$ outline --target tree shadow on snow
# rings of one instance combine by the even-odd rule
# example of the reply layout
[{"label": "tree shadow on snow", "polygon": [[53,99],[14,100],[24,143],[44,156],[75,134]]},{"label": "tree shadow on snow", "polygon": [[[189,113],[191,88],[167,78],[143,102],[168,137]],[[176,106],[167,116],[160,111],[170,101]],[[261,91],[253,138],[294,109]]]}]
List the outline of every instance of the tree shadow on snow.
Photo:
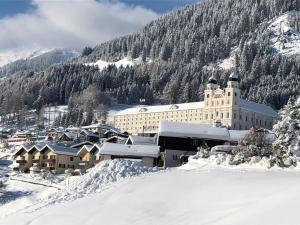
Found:
[{"label": "tree shadow on snow", "polygon": [[27,196],[31,194],[33,192],[29,192],[15,191],[16,192],[10,191],[5,191],[7,192],[0,193],[0,205],[6,204],[19,198]]}]

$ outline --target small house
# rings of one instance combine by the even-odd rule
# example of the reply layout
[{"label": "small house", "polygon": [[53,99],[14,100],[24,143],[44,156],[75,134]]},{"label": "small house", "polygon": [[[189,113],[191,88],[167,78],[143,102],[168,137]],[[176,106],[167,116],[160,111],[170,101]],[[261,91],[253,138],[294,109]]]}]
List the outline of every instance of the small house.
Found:
[{"label": "small house", "polygon": [[77,149],[56,144],[46,144],[46,146],[44,146],[40,152],[41,156],[41,168],[43,169],[50,170],[54,170],[58,173],[63,173],[66,169],[71,168],[69,169],[74,169],[78,168],[78,165],[80,161],[80,157],[77,154],[79,150]]},{"label": "small house", "polygon": [[229,130],[225,127],[218,127],[206,124],[198,124],[184,123],[165,121],[161,121],[159,129],[158,138],[158,144],[161,148],[161,150],[164,154],[164,167],[172,167],[179,166],[186,162],[189,156],[195,155],[200,147],[210,148],[219,145],[228,144],[235,145],[250,131],[236,130]]},{"label": "small house", "polygon": [[79,135],[79,139],[81,143],[82,142],[86,141],[95,143],[98,142],[100,137],[99,138],[99,134],[93,132],[88,130],[83,129],[83,131],[82,129]]},{"label": "small house", "polygon": [[145,166],[156,166],[159,158],[160,156],[160,151],[159,146],[151,145],[128,145],[118,144],[108,143],[104,143],[100,150],[100,160],[119,159],[131,159],[138,160],[142,161]]},{"label": "small house", "polygon": [[156,138],[154,137],[148,137],[133,135],[129,135],[129,136],[125,144],[130,145],[156,145]]}]

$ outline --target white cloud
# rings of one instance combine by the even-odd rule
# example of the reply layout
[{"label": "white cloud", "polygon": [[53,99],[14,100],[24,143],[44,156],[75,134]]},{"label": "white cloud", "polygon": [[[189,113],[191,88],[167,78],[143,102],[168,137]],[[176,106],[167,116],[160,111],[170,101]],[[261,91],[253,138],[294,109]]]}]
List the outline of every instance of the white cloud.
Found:
[{"label": "white cloud", "polygon": [[26,14],[22,14],[0,20],[0,51],[5,50],[21,48],[54,48],[58,47],[79,48],[88,45],[93,46],[100,43],[138,30],[144,25],[154,19],[158,16],[155,12],[141,7],[133,7],[119,2],[103,0],[100,1],[90,0],[32,0],[37,9]]}]

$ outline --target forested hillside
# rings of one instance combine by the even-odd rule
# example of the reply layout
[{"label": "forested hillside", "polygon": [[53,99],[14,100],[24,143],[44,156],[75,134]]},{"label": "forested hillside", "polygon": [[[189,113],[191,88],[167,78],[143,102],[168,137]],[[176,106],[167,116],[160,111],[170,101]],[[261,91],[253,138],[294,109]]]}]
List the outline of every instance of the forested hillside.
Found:
[{"label": "forested hillside", "polygon": [[38,72],[42,71],[55,64],[62,63],[74,57],[78,56],[77,52],[73,50],[63,49],[55,49],[34,57],[26,59],[20,59],[0,67],[0,77],[6,77],[21,71],[26,71]]},{"label": "forested hillside", "polygon": [[[300,1],[296,0],[210,0],[204,3],[191,5],[171,13],[149,24],[140,32],[107,42],[93,48],[87,48],[83,51],[81,56],[62,65],[58,65],[39,73],[29,72],[20,72],[12,77],[0,82],[2,113],[15,111],[22,105],[26,105],[30,108],[43,104],[64,104],[68,103],[70,96],[75,96],[93,84],[113,100],[119,103],[137,104],[143,98],[148,105],[154,102],[170,103],[196,101],[201,99],[205,84],[213,69],[220,82],[220,86],[224,86],[230,73],[235,70],[240,74],[243,97],[262,103],[266,103],[278,109],[288,102],[289,96],[297,96],[300,92],[300,65],[297,54],[282,54],[274,45],[271,40],[290,40],[270,29],[270,23],[280,16],[288,12],[288,22],[292,33],[300,32]],[[84,63],[90,63],[98,60],[117,61],[125,57],[134,59],[140,57],[144,63],[132,67],[120,68],[111,65],[100,71],[94,66],[88,66]],[[228,68],[224,69],[220,65],[223,59],[234,58],[234,64]],[[18,100],[19,93],[22,93],[22,98]]]}]

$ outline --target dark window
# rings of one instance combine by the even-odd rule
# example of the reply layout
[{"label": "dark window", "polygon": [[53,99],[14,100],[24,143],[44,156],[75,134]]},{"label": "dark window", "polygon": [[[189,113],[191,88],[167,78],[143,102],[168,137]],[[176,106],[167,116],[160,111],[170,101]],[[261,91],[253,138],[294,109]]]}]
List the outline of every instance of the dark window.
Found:
[{"label": "dark window", "polygon": [[235,91],[235,96],[237,96],[237,93]]},{"label": "dark window", "polygon": [[207,98],[209,98],[209,94],[207,94]]},{"label": "dark window", "polygon": [[70,157],[70,161],[73,161],[74,160],[73,157]]},{"label": "dark window", "polygon": [[228,96],[230,96],[230,92],[228,92]]}]

